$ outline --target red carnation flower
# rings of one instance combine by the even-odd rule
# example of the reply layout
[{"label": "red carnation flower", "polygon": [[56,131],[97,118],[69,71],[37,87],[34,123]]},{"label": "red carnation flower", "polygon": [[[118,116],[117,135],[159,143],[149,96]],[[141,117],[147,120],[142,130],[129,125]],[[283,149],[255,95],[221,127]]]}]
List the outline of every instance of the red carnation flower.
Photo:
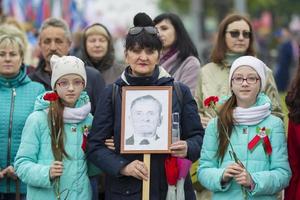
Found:
[{"label": "red carnation flower", "polygon": [[51,101],[56,101],[59,97],[57,93],[55,92],[48,92],[50,93],[46,93],[43,98],[44,100]]},{"label": "red carnation flower", "polygon": [[204,100],[204,106],[206,107],[210,107],[211,105],[215,105],[219,100],[218,96],[210,96]]}]

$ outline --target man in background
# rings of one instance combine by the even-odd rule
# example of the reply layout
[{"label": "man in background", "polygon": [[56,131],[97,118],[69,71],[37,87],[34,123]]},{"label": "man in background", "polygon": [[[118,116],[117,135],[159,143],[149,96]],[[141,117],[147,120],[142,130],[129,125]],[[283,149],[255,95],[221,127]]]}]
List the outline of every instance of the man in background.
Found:
[{"label": "man in background", "polygon": [[[46,90],[51,90],[51,81],[50,83],[51,74],[50,59],[52,55],[63,56],[68,54],[72,43],[71,38],[71,33],[69,28],[65,21],[61,19],[55,18],[49,18],[42,23],[39,33],[39,46],[41,51],[42,57],[35,71],[29,74],[29,77],[34,81],[39,82],[43,84]],[[96,108],[95,107],[98,100],[101,92],[105,86],[105,83],[99,71],[90,67],[86,67],[87,79],[87,83],[86,90],[90,98],[91,104],[91,113],[94,113]]]}]

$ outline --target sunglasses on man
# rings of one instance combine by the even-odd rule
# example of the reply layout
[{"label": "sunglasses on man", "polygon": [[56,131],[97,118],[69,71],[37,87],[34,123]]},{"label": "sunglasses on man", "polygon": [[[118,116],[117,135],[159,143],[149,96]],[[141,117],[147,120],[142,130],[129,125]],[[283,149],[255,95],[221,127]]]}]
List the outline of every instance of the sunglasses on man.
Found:
[{"label": "sunglasses on man", "polygon": [[251,34],[251,32],[249,31],[243,31],[241,32],[237,30],[233,30],[235,31],[226,31],[226,33],[229,33],[232,38],[239,38],[240,36],[240,34],[242,34],[243,38],[248,39],[250,38]]},{"label": "sunglasses on man", "polygon": [[138,34],[144,30],[148,33],[153,35],[158,34],[158,31],[156,27],[151,26],[148,26],[144,27],[134,27],[130,28],[128,33],[131,35],[136,35]]}]

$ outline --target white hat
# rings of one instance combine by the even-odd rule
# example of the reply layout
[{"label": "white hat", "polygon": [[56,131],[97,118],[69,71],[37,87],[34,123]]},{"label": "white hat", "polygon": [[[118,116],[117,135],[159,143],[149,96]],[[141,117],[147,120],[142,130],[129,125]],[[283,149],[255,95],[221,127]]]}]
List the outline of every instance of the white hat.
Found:
[{"label": "white hat", "polygon": [[252,68],[256,71],[259,76],[261,80],[261,86],[260,90],[264,90],[266,83],[266,73],[267,67],[264,62],[263,62],[257,58],[252,56],[242,56],[238,58],[232,63],[232,64],[229,75],[229,87],[231,87],[231,81],[234,71],[239,67],[244,66],[248,66]]},{"label": "white hat", "polygon": [[70,74],[76,74],[82,77],[86,86],[87,81],[86,72],[84,64],[82,60],[74,56],[64,56],[60,57],[56,55],[53,55],[50,60],[51,70],[52,68],[51,86],[53,90],[55,86],[55,84],[59,78],[65,75]]}]

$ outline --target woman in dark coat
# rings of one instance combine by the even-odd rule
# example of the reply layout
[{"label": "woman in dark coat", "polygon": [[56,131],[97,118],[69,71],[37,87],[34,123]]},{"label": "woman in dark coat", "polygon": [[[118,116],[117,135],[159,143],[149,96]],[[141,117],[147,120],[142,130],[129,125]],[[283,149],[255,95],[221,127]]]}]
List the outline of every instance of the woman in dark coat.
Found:
[{"label": "woman in dark coat", "polygon": [[[111,199],[140,200],[142,193],[142,180],[148,180],[149,170],[144,163],[142,154],[120,154],[121,132],[121,112],[122,108],[121,95],[122,86],[174,86],[174,80],[163,68],[157,65],[162,47],[162,44],[158,36],[158,32],[149,16],[144,13],[138,13],[134,19],[134,27],[130,28],[126,38],[125,49],[125,56],[128,66],[116,82],[114,86],[110,85],[105,90],[102,99],[98,102],[99,108],[96,112],[91,131],[88,137],[88,150],[89,158],[94,164],[102,169],[107,174],[106,183],[105,199]],[[172,100],[172,112],[178,112],[180,115],[180,121],[181,135],[180,140],[170,145],[171,155],[176,157],[185,158],[194,161],[199,158],[200,150],[202,145],[203,131],[197,111],[197,107],[195,102],[188,87],[183,84],[178,84],[182,93],[182,100],[181,102],[173,89]],[[164,163],[169,154],[151,154],[151,161],[150,186],[150,200],[166,199],[168,188]],[[192,186],[190,175],[188,174],[184,183],[185,199],[196,199]],[[112,137],[114,135],[114,145],[116,149],[112,152],[105,144],[105,140]],[[113,94],[113,90],[117,85],[116,98]]]}]

